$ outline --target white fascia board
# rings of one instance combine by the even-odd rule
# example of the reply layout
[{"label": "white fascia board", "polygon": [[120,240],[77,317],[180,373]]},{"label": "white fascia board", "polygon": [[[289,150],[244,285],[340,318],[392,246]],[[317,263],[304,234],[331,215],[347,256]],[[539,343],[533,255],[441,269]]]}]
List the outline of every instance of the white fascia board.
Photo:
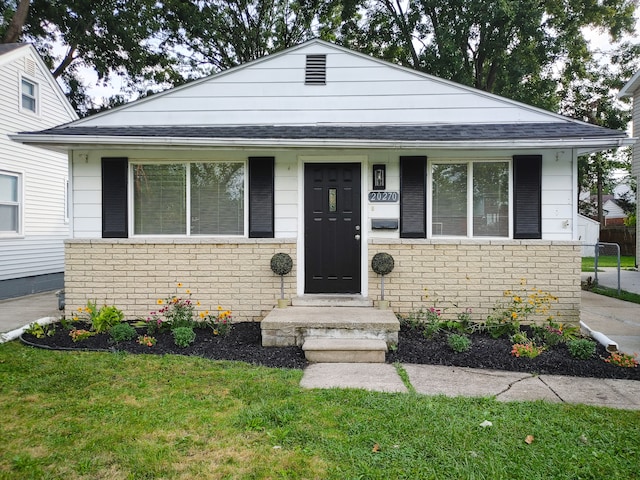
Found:
[{"label": "white fascia board", "polygon": [[306,148],[313,147],[334,148],[414,149],[440,148],[447,149],[492,148],[542,149],[555,148],[577,148],[580,155],[612,148],[633,145],[635,138],[585,138],[577,140],[572,139],[496,140],[454,141],[416,141],[341,139],[301,139],[297,140],[285,139],[209,138],[153,137],[119,136],[108,137],[94,136],[45,135],[31,134],[15,134],[8,137],[20,143],[52,149],[72,149],[78,146],[112,147],[119,146],[147,148],[152,147],[178,147],[231,148],[253,147]]},{"label": "white fascia board", "polygon": [[640,70],[635,73],[632,77],[622,88],[619,92],[618,95],[619,98],[623,98],[632,97],[634,93],[640,85]]}]

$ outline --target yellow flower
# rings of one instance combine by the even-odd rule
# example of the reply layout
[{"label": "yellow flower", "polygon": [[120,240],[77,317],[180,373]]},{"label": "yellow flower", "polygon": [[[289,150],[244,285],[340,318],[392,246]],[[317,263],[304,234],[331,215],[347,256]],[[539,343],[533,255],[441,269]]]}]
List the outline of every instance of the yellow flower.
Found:
[{"label": "yellow flower", "polygon": [[190,289],[187,289],[186,292],[186,294],[191,294],[191,293]]},{"label": "yellow flower", "polygon": [[511,315],[512,318],[515,319],[519,316],[518,315],[516,312],[512,312]]},{"label": "yellow flower", "polygon": [[196,306],[201,306],[201,304],[198,300],[196,303]]},{"label": "yellow flower", "polygon": [[177,287],[180,288],[184,285],[181,283],[177,283]]},{"label": "yellow flower", "polygon": [[222,308],[219,304],[217,308],[220,312],[222,309]]},{"label": "yellow flower", "polygon": [[519,303],[522,301],[521,297],[517,296],[516,296],[513,298],[514,302]]},{"label": "yellow flower", "polygon": [[158,299],[157,302],[158,305],[162,305],[164,303],[162,299]]},{"label": "yellow flower", "polygon": [[201,319],[203,319],[205,315],[203,312],[200,312],[199,315]]},{"label": "yellow flower", "polygon": [[205,315],[209,315],[209,311],[207,310],[203,313],[205,313]]},{"label": "yellow flower", "polygon": [[83,310],[83,308],[82,307],[78,307],[77,310],[78,312],[82,312]]}]

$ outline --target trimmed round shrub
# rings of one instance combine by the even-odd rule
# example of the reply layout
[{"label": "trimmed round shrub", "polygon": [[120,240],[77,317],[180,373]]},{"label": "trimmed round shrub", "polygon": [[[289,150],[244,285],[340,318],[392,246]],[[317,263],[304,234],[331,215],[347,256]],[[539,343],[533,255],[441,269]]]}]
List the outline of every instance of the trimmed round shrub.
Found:
[{"label": "trimmed round shrub", "polygon": [[571,340],[567,342],[567,347],[572,357],[579,359],[585,360],[590,358],[594,355],[596,350],[596,346],[595,342],[589,339],[577,339],[575,340]]},{"label": "trimmed round shrub", "polygon": [[270,265],[273,272],[280,276],[285,275],[291,272],[293,265],[292,258],[288,254],[284,253],[275,253],[271,259]]},{"label": "trimmed round shrub", "polygon": [[137,333],[136,329],[128,323],[120,323],[113,326],[109,329],[109,334],[112,340],[116,343],[132,340],[136,337]]},{"label": "trimmed round shrub", "polygon": [[171,330],[174,338],[174,342],[178,347],[185,348],[191,344],[195,341],[196,335],[192,327],[178,327]]},{"label": "trimmed round shrub", "polygon": [[392,256],[387,253],[382,252],[374,255],[372,259],[371,264],[372,270],[376,273],[380,275],[386,275],[393,271],[394,265],[394,260]]}]

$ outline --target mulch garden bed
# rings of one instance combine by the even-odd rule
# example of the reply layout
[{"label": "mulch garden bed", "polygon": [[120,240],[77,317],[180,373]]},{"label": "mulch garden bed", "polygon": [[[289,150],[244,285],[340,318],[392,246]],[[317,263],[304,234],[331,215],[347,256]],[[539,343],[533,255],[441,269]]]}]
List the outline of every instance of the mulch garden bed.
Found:
[{"label": "mulch garden bed", "polygon": [[[534,359],[518,358],[511,355],[511,343],[508,338],[494,339],[485,334],[475,333],[470,336],[472,343],[471,349],[462,353],[454,353],[447,344],[447,335],[442,332],[426,339],[421,332],[403,326],[399,334],[398,349],[387,354],[387,362],[441,365],[514,371],[541,374],[566,375],[589,377],[640,380],[640,368],[624,368],[606,363],[603,359],[610,354],[599,344],[593,358],[586,360],[578,360],[571,357],[566,347],[562,344],[550,348]],[[170,332],[157,332],[154,336],[158,342],[153,346],[140,345],[135,339],[114,345],[108,334],[99,334],[74,343],[67,330],[58,325],[54,335],[41,338],[25,333],[20,339],[28,345],[51,349],[121,351],[137,354],[174,354],[198,356],[209,359],[239,361],[275,368],[304,368],[307,364],[302,350],[297,347],[261,347],[260,323],[242,322],[235,324],[227,336],[213,336],[210,329],[196,329],[196,341],[186,348],[177,347]]]}]

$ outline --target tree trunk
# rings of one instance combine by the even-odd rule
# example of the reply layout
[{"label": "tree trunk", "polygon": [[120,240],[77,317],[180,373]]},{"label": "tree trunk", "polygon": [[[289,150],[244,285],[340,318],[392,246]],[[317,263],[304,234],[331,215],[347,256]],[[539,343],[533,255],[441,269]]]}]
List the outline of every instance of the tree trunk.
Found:
[{"label": "tree trunk", "polygon": [[30,0],[20,0],[17,7],[16,11],[6,32],[2,43],[14,43],[18,42],[21,36],[23,27],[28,15]]}]

